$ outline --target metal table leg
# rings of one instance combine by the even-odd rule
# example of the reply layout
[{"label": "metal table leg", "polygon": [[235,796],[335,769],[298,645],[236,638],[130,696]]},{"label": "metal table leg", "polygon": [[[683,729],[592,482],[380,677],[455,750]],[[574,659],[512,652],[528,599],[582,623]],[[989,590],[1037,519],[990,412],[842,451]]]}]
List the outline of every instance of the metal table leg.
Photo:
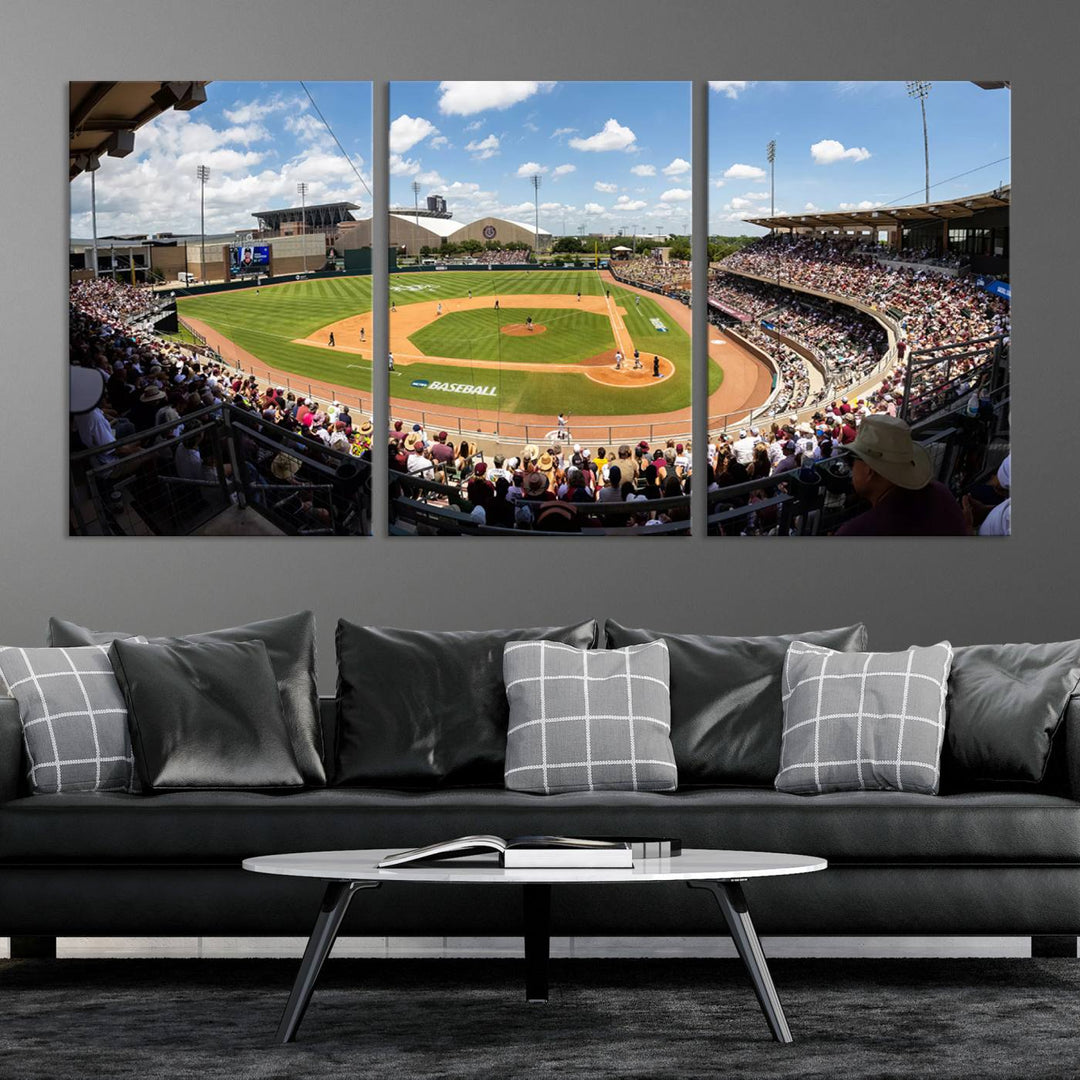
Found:
[{"label": "metal table leg", "polygon": [[751,919],[743,890],[738,881],[688,881],[689,887],[706,889],[713,894],[724,917],[739,954],[748,971],[761,1008],[767,1019],[774,1038],[779,1042],[787,1044],[793,1041],[779,998],[769,973],[765,956]]},{"label": "metal table leg", "polygon": [[319,914],[305,950],[300,968],[281,1018],[275,1037],[277,1043],[284,1044],[293,1041],[304,1015],[323,964],[331,950],[354,892],[363,889],[380,887],[378,882],[356,881],[330,881],[327,886]]},{"label": "metal table leg", "polygon": [[523,885],[524,929],[524,938],[526,973],[526,1002],[546,1002],[548,998],[548,968],[550,945],[550,907],[551,885]]}]

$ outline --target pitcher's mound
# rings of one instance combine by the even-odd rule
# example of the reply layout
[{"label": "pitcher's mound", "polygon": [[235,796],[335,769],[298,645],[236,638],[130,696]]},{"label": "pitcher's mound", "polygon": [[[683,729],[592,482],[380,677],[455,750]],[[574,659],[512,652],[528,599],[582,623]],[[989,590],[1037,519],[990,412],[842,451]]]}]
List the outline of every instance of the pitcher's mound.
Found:
[{"label": "pitcher's mound", "polygon": [[534,323],[531,332],[524,323],[515,323],[501,327],[501,333],[511,336],[530,336],[544,333],[547,327],[542,324]]}]

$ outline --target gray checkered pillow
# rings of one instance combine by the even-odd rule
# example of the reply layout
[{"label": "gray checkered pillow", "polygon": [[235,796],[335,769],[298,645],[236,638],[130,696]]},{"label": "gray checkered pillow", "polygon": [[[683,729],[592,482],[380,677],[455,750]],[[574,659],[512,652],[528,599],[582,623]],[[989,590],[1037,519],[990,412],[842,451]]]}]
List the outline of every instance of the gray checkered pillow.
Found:
[{"label": "gray checkered pillow", "polygon": [[948,641],[895,653],[840,652],[796,640],[788,647],[783,672],[783,727],[780,768],[774,784],[777,790],[797,794],[863,790],[892,790],[937,794],[939,783],[939,764],[945,728],[947,684],[954,651]]},{"label": "gray checkered pillow", "polygon": [[677,772],[670,740],[669,655],[664,640],[612,650],[590,650],[542,640],[511,642],[504,647],[504,678],[510,710],[504,783],[508,789],[545,794],[566,792],[615,790],[670,791],[677,787]]},{"label": "gray checkered pillow", "polygon": [[36,794],[68,792],[139,790],[127,723],[127,708],[109,660],[107,645],[69,648],[0,648],[0,674],[18,703],[29,769],[30,789]]}]

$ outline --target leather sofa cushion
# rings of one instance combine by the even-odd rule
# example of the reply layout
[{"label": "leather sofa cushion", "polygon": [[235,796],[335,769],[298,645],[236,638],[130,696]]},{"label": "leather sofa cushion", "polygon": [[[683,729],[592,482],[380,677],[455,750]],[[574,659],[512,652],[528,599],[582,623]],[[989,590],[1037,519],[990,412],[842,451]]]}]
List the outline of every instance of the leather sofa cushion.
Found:
[{"label": "leather sofa cushion", "polygon": [[[303,611],[295,614],[259,621],[236,627],[178,637],[148,638],[149,643],[172,645],[193,642],[198,643],[263,641],[277,680],[286,722],[289,728],[295,758],[305,782],[310,785],[322,785],[328,781],[323,762],[323,736],[316,682],[316,655],[315,618],[311,611]],[[49,620],[48,643],[53,647],[99,644],[107,644],[116,639],[135,636],[123,633],[99,632],[54,617]]]},{"label": "leather sofa cushion", "polygon": [[182,792],[145,796],[110,793],[25,797],[0,805],[0,862],[237,862],[247,856],[303,850],[410,847],[460,835],[491,833],[507,836],[536,834],[663,835],[680,838],[686,846],[781,851],[821,856],[833,862],[914,863],[1060,863],[1080,866],[1080,803],[1067,798],[1024,792],[930,796],[892,792],[828,793],[809,799],[765,789],[692,790],[673,793],[578,793],[542,796],[486,789],[455,789],[417,793],[333,788],[278,794],[243,792]]},{"label": "leather sofa cushion", "polygon": [[998,644],[955,647],[949,683],[946,730],[941,763],[943,786],[957,788],[1040,784],[1047,776],[1053,739],[1080,681],[1080,640],[1045,644]]},{"label": "leather sofa cushion", "polygon": [[796,640],[840,651],[863,651],[868,643],[864,624],[839,629],[760,637],[735,637],[677,634],[625,627],[610,619],[605,626],[608,648],[616,648],[664,638],[669,647],[670,661],[671,738],[681,786],[772,785],[779,769],[783,716],[781,680],[787,645]]},{"label": "leather sofa cushion", "polygon": [[262,641],[164,644],[118,639],[112,643],[109,656],[128,707],[128,723],[139,774],[145,787],[154,792],[189,789],[262,789],[303,787],[303,779],[297,767],[275,677]]},{"label": "leather sofa cushion", "polygon": [[547,639],[583,649],[596,647],[599,626],[593,620],[573,626],[475,631],[433,631],[360,626],[342,618],[337,627],[338,693],[336,784],[423,789],[451,786],[502,785],[509,714],[503,671],[503,648],[508,641]]}]

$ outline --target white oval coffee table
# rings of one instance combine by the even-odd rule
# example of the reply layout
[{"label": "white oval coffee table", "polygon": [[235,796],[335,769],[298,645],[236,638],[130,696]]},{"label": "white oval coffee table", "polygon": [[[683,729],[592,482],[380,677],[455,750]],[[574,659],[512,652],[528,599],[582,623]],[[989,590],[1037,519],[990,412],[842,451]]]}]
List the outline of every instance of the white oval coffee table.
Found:
[{"label": "white oval coffee table", "polygon": [[476,856],[379,870],[376,863],[399,848],[297,853],[255,857],[243,860],[243,869],[259,873],[326,880],[328,887],[276,1034],[279,1044],[292,1041],[302,1020],[322,966],[331,949],[354,892],[391,883],[515,886],[523,888],[527,1001],[547,1000],[550,889],[556,885],[605,884],[627,886],[644,883],[680,882],[710,891],[718,904],[776,1041],[790,1043],[792,1038],[740,885],[747,879],[816,872],[827,868],[827,861],[813,856],[768,852],[686,849],[675,857],[637,860],[631,869],[502,869],[491,856]]}]

